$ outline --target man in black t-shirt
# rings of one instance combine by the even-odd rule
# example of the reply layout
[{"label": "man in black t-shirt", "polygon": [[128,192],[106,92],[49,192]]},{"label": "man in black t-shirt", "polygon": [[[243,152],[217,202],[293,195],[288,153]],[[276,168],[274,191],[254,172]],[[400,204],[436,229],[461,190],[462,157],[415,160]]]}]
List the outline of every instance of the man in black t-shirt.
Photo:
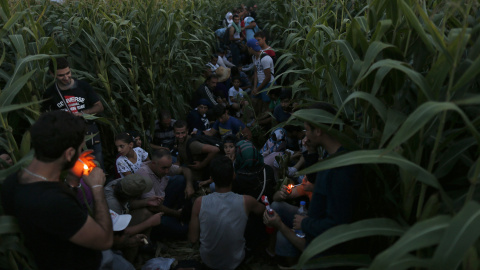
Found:
[{"label": "man in black t-shirt", "polygon": [[[99,97],[93,90],[90,84],[86,82],[78,80],[72,78],[70,67],[66,58],[61,57],[56,59],[56,70],[52,60],[49,64],[49,72],[56,79],[54,84],[45,91],[43,99],[47,99],[42,105],[42,111],[63,110],[78,116],[82,116],[85,114],[97,114],[103,112],[104,108]],[[87,135],[97,134],[87,142],[87,148],[95,150],[93,154],[103,169],[104,168],[101,142],[98,128],[94,121],[87,121]]]},{"label": "man in black t-shirt", "polygon": [[[93,157],[88,152],[80,153],[83,146],[86,128],[85,122],[82,118],[63,111],[53,111],[41,115],[37,122],[30,129],[32,144],[35,155],[31,163],[25,168],[9,176],[2,185],[1,194],[1,201],[5,213],[16,217],[20,228],[25,237],[25,246],[30,250],[39,269],[57,270],[64,269],[98,269],[102,259],[101,250],[109,249],[113,242],[112,222],[105,199],[103,188],[105,181],[105,175],[100,168],[84,169],[84,165],[79,159],[91,166]],[[90,188],[94,202],[94,217],[89,216],[83,209],[72,191],[60,179],[62,170],[69,170],[70,175],[79,183],[80,176]]]}]

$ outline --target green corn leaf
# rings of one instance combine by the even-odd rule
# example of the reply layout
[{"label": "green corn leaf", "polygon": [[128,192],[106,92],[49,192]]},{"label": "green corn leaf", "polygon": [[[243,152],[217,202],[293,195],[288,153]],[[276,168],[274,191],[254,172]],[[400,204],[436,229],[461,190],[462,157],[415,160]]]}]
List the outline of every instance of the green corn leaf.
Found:
[{"label": "green corn leaf", "polygon": [[350,224],[336,226],[317,236],[308,246],[303,252],[298,262],[297,267],[302,269],[306,263],[317,255],[325,251],[330,248],[342,243],[355,239],[371,236],[399,236],[403,234],[405,230],[393,220],[382,218],[378,218],[374,219],[369,219],[360,221]]},{"label": "green corn leaf", "polygon": [[377,24],[376,29],[373,35],[371,40],[375,41],[379,41],[384,37],[385,33],[389,30],[392,25],[392,20],[388,19],[384,19],[386,20],[380,20]]},{"label": "green corn leaf", "polygon": [[427,98],[428,100],[432,99],[430,92],[430,88],[427,82],[423,76],[419,73],[407,66],[406,63],[395,60],[388,59],[384,59],[377,62],[371,66],[365,74],[361,78],[357,80],[357,84],[364,80],[371,72],[378,68],[389,68],[396,69],[402,72],[406,75],[419,87],[422,92]]},{"label": "green corn leaf", "polygon": [[345,104],[354,99],[359,99],[357,98],[363,99],[367,101],[375,108],[378,113],[378,114],[383,121],[386,121],[387,115],[387,109],[383,103],[378,99],[369,93],[357,91],[351,94],[347,97],[339,110],[341,110],[345,105]]},{"label": "green corn leaf", "polygon": [[19,58],[23,58],[26,57],[27,53],[26,54],[26,49],[23,37],[24,36],[17,34],[13,35],[9,35],[9,40],[10,38],[11,42],[15,48],[17,53],[17,57]]},{"label": "green corn leaf", "polygon": [[419,37],[421,38],[423,42],[431,53],[435,53],[435,49],[433,45],[432,44],[431,38],[427,37],[427,35],[425,31],[420,23],[418,19],[412,10],[407,4],[404,0],[397,0],[397,4],[400,9],[408,22],[414,29]]},{"label": "green corn leaf", "polygon": [[338,44],[343,53],[344,56],[349,64],[353,66],[354,62],[359,59],[359,57],[348,42],[349,41],[343,40],[334,40],[333,43]]},{"label": "green corn leaf", "polygon": [[388,270],[402,270],[416,268],[428,268],[431,263],[431,259],[422,259],[408,254],[399,258],[393,263],[389,266]]},{"label": "green corn leaf", "polygon": [[[303,265],[301,269],[324,269],[322,268],[330,269],[335,268],[341,266],[353,266],[358,267],[363,266],[367,266],[370,264],[371,260],[370,256],[364,254],[352,255],[341,255],[325,256],[318,258],[312,259]],[[294,268],[299,269],[297,264]]]},{"label": "green corn leaf", "polygon": [[477,143],[474,138],[470,137],[454,143],[448,146],[448,148],[443,152],[439,158],[438,166],[434,174],[437,178],[441,178],[451,171],[455,164],[460,158],[464,153],[466,151],[471,147],[476,145]]},{"label": "green corn leaf", "polygon": [[[343,103],[344,104],[348,94],[347,92],[347,88],[343,85],[337,76],[336,72],[334,71],[332,67],[329,67],[328,70],[330,78],[330,83],[336,107],[341,107]],[[346,116],[350,117],[353,115],[353,111],[350,106],[344,106],[343,108],[342,106],[343,112]]]},{"label": "green corn leaf", "polygon": [[0,95],[0,106],[2,109],[7,106],[9,106],[16,96],[28,81],[30,78],[35,72],[35,70],[33,70],[19,78],[11,84],[7,84],[5,88],[2,91]]},{"label": "green corn leaf", "polygon": [[465,114],[458,106],[453,103],[449,102],[436,102],[430,101],[421,105],[413,112],[409,116],[401,127],[392,139],[388,145],[386,150],[389,151],[393,149],[401,144],[405,142],[415,134],[430,121],[434,117],[440,113],[445,111],[452,110],[456,112],[461,116],[465,123],[465,124],[477,141],[478,144],[480,144],[480,135],[469,119]]},{"label": "green corn leaf", "polygon": [[468,68],[463,74],[456,82],[451,91],[455,92],[461,88],[464,87],[473,80],[477,78],[479,73],[480,73],[480,56],[478,56],[471,64]]},{"label": "green corn leaf", "polygon": [[446,216],[438,216],[428,220],[418,222],[415,224],[393,245],[378,255],[368,269],[375,270],[380,270],[389,269],[389,267],[396,264],[404,258],[404,256],[414,251],[434,245],[439,243],[450,223],[452,217]]},{"label": "green corn leaf", "polygon": [[31,102],[27,103],[17,104],[5,106],[0,107],[0,113],[6,113],[8,112],[17,110],[29,107],[30,106],[41,103],[41,101],[34,101],[36,102]]},{"label": "green corn leaf", "polygon": [[2,215],[0,217],[0,235],[20,233],[20,229],[17,222],[16,218],[12,216]]},{"label": "green corn leaf", "polygon": [[[9,17],[8,21],[4,23],[2,28],[0,31],[0,39],[2,39],[20,19],[25,15],[25,11],[21,11],[23,12],[16,12],[11,18],[8,14],[7,17]],[[5,12],[6,10],[2,8]],[[6,0],[2,0],[2,2],[4,1]]]},{"label": "green corn leaf", "polygon": [[378,149],[376,150],[362,150],[349,152],[329,159],[323,160],[309,167],[298,172],[299,175],[311,173],[349,165],[360,164],[390,164],[398,166],[413,176],[419,181],[442,191],[442,188],[435,176],[423,168],[400,155],[392,152],[387,153],[382,149]]},{"label": "green corn leaf", "polygon": [[477,202],[471,201],[463,207],[461,211],[455,216],[451,222],[437,248],[433,257],[432,264],[430,269],[457,269],[467,251],[477,240],[480,235],[480,230],[477,229],[480,227],[480,206]]},{"label": "green corn leaf", "polygon": [[[362,66],[362,68],[358,77],[364,79],[364,77],[363,77],[365,73],[375,60],[379,53],[385,49],[394,47],[394,46],[377,41],[373,41],[370,45],[365,55],[364,62]],[[357,84],[358,82],[354,83]]]}]

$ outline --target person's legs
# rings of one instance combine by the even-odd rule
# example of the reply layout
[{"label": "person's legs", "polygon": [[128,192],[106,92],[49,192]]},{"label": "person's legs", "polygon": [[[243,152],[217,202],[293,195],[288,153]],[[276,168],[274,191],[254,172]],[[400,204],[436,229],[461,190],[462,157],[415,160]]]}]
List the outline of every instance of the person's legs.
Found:
[{"label": "person's legs", "polygon": [[183,207],[185,199],[185,195],[184,192],[186,185],[186,181],[184,176],[182,175],[176,175],[174,176],[170,176],[169,179],[168,183],[165,190],[165,196],[163,204],[164,205],[170,208],[175,208],[177,209]]},{"label": "person's legs", "polygon": [[233,42],[231,43],[230,44],[230,48],[232,55],[232,63],[236,66],[238,66],[240,63],[240,50],[237,44]]},{"label": "person's legs", "polygon": [[[275,246],[275,254],[286,258],[287,264],[293,264],[298,256],[299,256],[300,252],[281,232],[277,232],[277,236]],[[292,228],[293,226],[293,219],[298,210],[298,207],[289,204],[285,202],[274,202],[271,206],[274,211],[279,215],[283,222],[287,227]]]}]

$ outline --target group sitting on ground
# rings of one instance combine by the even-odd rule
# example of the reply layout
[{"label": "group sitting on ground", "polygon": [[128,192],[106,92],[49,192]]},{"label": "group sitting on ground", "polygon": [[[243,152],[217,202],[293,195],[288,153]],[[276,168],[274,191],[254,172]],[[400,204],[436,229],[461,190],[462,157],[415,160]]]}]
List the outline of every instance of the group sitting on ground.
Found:
[{"label": "group sitting on ground", "polygon": [[[106,182],[98,130],[94,122],[84,120],[83,115],[103,112],[103,105],[89,84],[72,78],[68,62],[63,58],[57,59],[56,71],[51,64],[50,73],[55,76],[55,84],[45,92],[48,102],[41,108],[45,111],[31,129],[32,145],[36,153],[33,161],[25,168],[11,175],[2,186],[2,204],[7,214],[16,216],[25,235],[25,245],[31,251],[40,269],[135,269],[145,252],[154,256],[157,242],[188,239],[193,244],[199,244],[200,258],[207,269],[237,269],[250,255],[262,253],[284,257],[284,263],[291,266],[314,238],[332,227],[352,221],[361,181],[358,166],[346,166],[306,175],[298,175],[297,171],[321,160],[347,151],[329,129],[314,123],[306,122],[301,126],[287,123],[297,106],[291,90],[275,86],[274,67],[275,51],[267,45],[265,34],[259,30],[254,9],[242,7],[227,13],[222,36],[218,36],[217,53],[212,56],[204,71],[205,81],[195,91],[191,105],[192,109],[185,118],[172,116],[174,112],[161,110],[153,130],[128,131],[117,134],[113,143],[118,152],[115,158],[115,179]],[[255,146],[250,127],[255,123],[267,130],[282,122],[284,127],[273,128],[261,145]],[[0,169],[13,165],[8,151],[1,151]],[[335,109],[327,103],[318,103],[310,107],[336,115]],[[308,216],[297,215],[299,197],[306,201]],[[272,202],[273,212],[266,212],[261,197],[266,195]],[[64,183],[59,183],[61,170],[69,170]],[[82,150],[88,135],[87,147],[96,152]],[[266,226],[276,229],[276,233],[267,233]],[[292,229],[303,232],[306,237],[299,237]],[[75,102],[76,96],[82,97],[84,103]],[[245,68],[250,62],[252,70]],[[335,250],[335,255],[345,251]],[[339,132],[340,126],[332,126]]]}]

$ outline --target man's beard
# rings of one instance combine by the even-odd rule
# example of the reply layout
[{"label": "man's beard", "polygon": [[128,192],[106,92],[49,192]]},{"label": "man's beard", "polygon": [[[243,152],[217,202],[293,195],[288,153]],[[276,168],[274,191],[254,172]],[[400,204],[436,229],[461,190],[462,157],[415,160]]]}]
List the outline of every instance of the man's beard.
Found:
[{"label": "man's beard", "polygon": [[68,170],[74,167],[74,166],[78,159],[80,154],[78,150],[76,150],[75,154],[70,161],[66,162],[63,166],[62,172],[64,170]]}]

